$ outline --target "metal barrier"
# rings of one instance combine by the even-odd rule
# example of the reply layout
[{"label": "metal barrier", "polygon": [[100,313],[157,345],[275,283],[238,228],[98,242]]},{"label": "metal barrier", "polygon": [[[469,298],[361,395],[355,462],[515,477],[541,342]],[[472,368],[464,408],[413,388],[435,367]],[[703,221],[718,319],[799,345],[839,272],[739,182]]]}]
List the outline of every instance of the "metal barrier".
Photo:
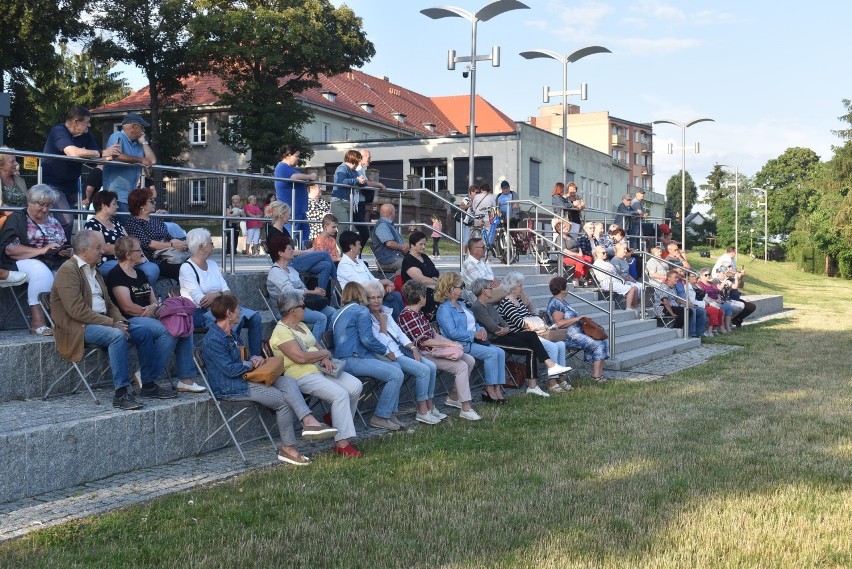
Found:
[{"label": "metal barrier", "polygon": [[[655,259],[671,267],[672,265],[660,257],[654,255],[646,251],[639,251],[643,259],[642,281],[643,285],[643,291],[649,288],[663,292],[658,283],[651,279],[645,269],[647,259]],[[681,266],[677,266],[677,268],[684,271],[687,275],[686,283],[684,288],[687,298],[683,298],[673,294],[676,299],[684,302],[684,318],[683,337],[684,341],[688,340],[689,320],[689,310],[690,306],[689,297],[686,287],[690,286],[688,280],[688,275],[692,274],[697,276],[697,272]],[[641,306],[643,318],[646,311],[646,300],[644,292],[641,299]]]}]

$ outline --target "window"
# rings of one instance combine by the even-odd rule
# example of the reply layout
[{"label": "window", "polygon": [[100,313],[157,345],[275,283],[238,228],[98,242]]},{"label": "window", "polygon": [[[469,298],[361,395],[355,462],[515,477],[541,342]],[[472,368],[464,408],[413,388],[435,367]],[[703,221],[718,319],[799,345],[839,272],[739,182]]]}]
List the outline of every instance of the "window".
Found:
[{"label": "window", "polygon": [[633,163],[635,164],[639,164],[640,162],[638,153],[633,153]]},{"label": "window", "polygon": [[201,205],[206,204],[207,200],[206,183],[206,179],[194,179],[190,181],[190,205]]},{"label": "window", "polygon": [[540,166],[541,162],[531,158],[530,161],[529,188],[529,197],[539,197],[540,195],[539,183],[540,179]]},{"label": "window", "polygon": [[329,142],[331,139],[331,124],[326,122],[322,122],[322,142]]},{"label": "window", "polygon": [[118,132],[122,130],[122,123],[114,123],[113,126],[113,132]]},{"label": "window", "polygon": [[343,140],[346,141],[350,141],[351,139],[351,129],[349,128],[343,128]]},{"label": "window", "polygon": [[421,186],[433,191],[447,191],[448,186],[447,163],[443,162],[416,163],[412,162],[410,166],[411,168],[411,173],[421,177]]},{"label": "window", "polygon": [[370,137],[369,133],[365,132],[363,132],[362,135],[362,139],[364,140],[368,140]]},{"label": "window", "polygon": [[193,145],[207,145],[207,118],[195,119],[190,125],[190,143]]}]

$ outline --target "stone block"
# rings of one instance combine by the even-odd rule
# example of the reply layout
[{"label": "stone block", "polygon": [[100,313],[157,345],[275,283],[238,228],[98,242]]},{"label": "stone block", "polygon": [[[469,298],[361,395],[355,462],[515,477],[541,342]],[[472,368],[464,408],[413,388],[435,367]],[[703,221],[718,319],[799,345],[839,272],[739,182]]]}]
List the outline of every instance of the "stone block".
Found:
[{"label": "stone block", "polygon": [[28,486],[26,472],[27,442],[25,435],[19,432],[0,435],[0,504],[26,495]]}]

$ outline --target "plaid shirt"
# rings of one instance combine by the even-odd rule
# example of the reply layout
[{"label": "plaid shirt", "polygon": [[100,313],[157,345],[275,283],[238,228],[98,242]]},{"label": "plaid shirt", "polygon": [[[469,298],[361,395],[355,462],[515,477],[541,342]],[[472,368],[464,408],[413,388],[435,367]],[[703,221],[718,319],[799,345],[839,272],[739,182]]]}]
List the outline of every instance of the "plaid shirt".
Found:
[{"label": "plaid shirt", "polygon": [[398,319],[399,326],[402,330],[414,343],[421,352],[425,353],[432,349],[423,345],[424,341],[434,338],[434,332],[428,319],[422,312],[417,311],[407,306],[401,313]]}]

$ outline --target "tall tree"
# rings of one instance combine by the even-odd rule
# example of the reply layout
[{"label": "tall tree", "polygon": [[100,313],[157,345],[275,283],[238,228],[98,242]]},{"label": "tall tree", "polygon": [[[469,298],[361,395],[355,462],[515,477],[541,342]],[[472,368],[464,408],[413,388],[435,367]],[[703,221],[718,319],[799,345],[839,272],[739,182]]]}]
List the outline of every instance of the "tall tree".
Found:
[{"label": "tall tree", "polygon": [[[682,181],[682,174],[680,172],[670,177],[666,186],[666,204],[665,209],[667,217],[674,218],[679,215],[681,211]],[[685,180],[685,188],[686,206],[685,211],[688,216],[698,198],[698,190],[690,174],[686,171]]]},{"label": "tall tree", "polygon": [[346,4],[336,8],[327,0],[200,0],[200,15],[188,25],[197,43],[196,59],[210,62],[208,70],[223,80],[224,90],[217,93],[219,103],[229,109],[235,120],[220,123],[217,131],[222,141],[238,152],[252,151],[251,168],[255,170],[272,167],[278,160],[277,148],[286,143],[306,144],[300,134],[301,127],[312,120],[312,113],[296,100],[296,95],[310,88],[319,86],[318,74],[334,75],[362,65],[376,53],[362,28],[362,22]]},{"label": "tall tree", "polygon": [[185,136],[186,122],[178,132],[164,132],[163,124],[175,124],[175,116],[163,121],[162,112],[177,112],[181,119],[186,115],[183,106],[184,86],[180,79],[196,70],[190,55],[190,38],[186,27],[196,15],[193,3],[185,0],[94,0],[93,23],[106,34],[95,38],[88,45],[94,54],[135,65],[142,71],[148,81],[149,106],[151,123],[150,142],[161,163],[178,163],[178,156],[189,146]]},{"label": "tall tree", "polygon": [[808,212],[807,205],[815,189],[805,183],[819,162],[819,156],[810,149],[798,147],[788,148],[780,157],[768,161],[755,176],[754,185],[769,191],[769,235],[787,235],[795,229],[800,213]]}]

